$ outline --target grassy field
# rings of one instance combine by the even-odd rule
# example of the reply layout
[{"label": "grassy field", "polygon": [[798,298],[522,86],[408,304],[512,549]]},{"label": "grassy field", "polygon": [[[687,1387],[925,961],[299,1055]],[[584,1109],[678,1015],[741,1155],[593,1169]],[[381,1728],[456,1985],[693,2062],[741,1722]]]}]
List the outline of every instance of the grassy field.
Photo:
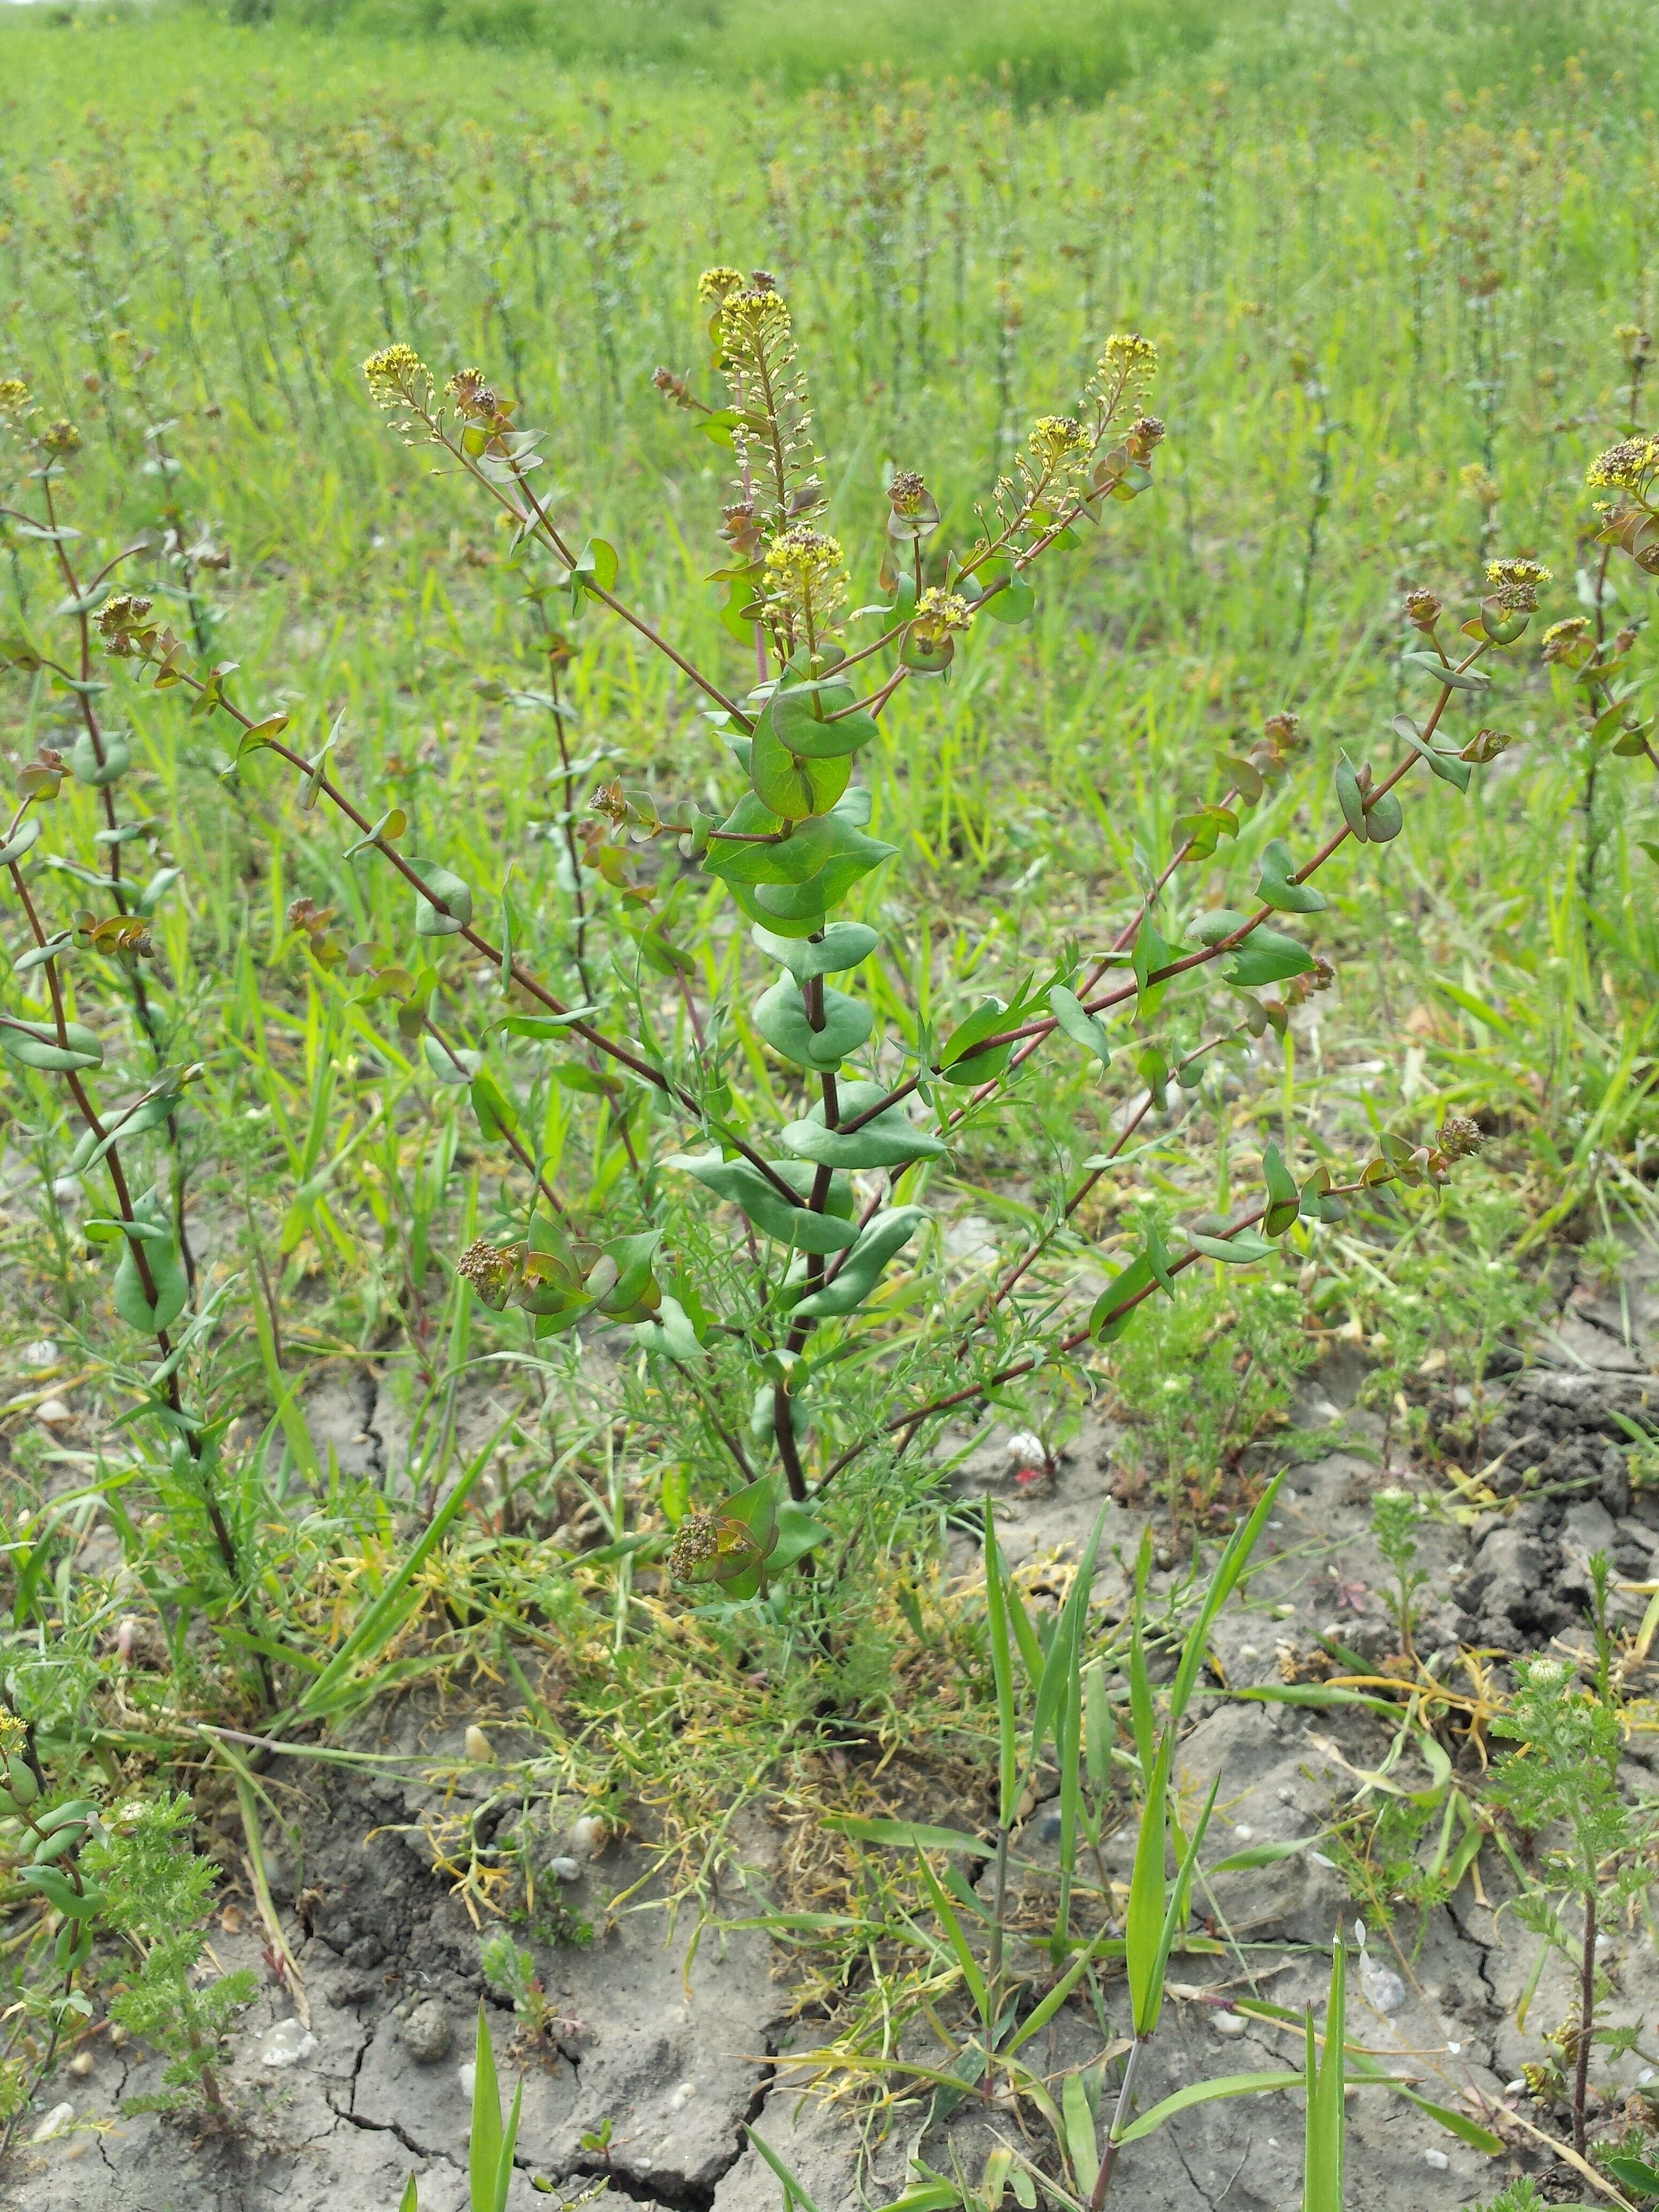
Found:
[{"label": "grassy field", "polygon": [[[1494,1350],[1534,1341],[1563,1245],[1615,1286],[1632,1243],[1659,1229],[1659,787],[1650,755],[1614,745],[1646,695],[1586,734],[1573,665],[1539,652],[1551,626],[1580,616],[1591,639],[1633,629],[1626,679],[1644,677],[1648,574],[1602,542],[1587,466],[1650,419],[1659,37],[1649,10],[1441,0],[1383,11],[1307,3],[866,9],[714,0],[595,10],[587,28],[526,0],[363,0],[230,22],[197,10],[21,12],[1,27],[0,374],[27,386],[8,443],[2,593],[9,750],[17,767],[100,726],[130,737],[131,766],[99,781],[83,760],[11,874],[6,942],[79,927],[52,1000],[48,961],[22,965],[7,990],[9,1033],[72,1017],[94,1030],[104,1097],[161,1100],[131,1125],[133,1192],[154,1184],[154,1243],[184,1302],[156,1356],[129,1285],[143,1225],[97,1163],[84,1101],[13,1056],[1,1086],[6,1438],[0,1686],[54,1776],[95,1756],[110,1786],[198,1776],[204,1722],[285,1732],[338,1727],[397,1686],[509,1678],[528,1698],[559,1777],[617,1821],[652,1825],[676,1880],[706,1899],[734,1793],[826,1786],[810,1747],[817,1715],[854,1716],[925,1763],[957,1731],[989,1788],[999,1682],[983,1612],[939,1580],[952,1457],[989,1414],[1047,1463],[1108,1405],[1129,1437],[1120,1498],[1154,1510],[1180,1630],[1210,1573],[1207,1546],[1261,1494],[1299,1373],[1335,1341],[1370,1347],[1370,1397],[1414,1449],[1425,1508],[1474,1473]],[[921,471],[941,522],[917,581],[968,552],[1040,418],[1089,418],[1091,378],[1113,333],[1154,344],[1165,432],[1134,498],[1043,555],[1034,609],[1018,626],[981,610],[946,682],[893,688],[860,761],[869,835],[894,849],[845,907],[883,935],[856,1006],[875,1024],[851,1071],[921,1084],[919,1127],[964,1101],[938,1057],[989,993],[1052,1027],[1050,991],[1107,951],[1128,981],[1100,1049],[992,1085],[947,1154],[860,1184],[927,1219],[871,1302],[806,1342],[746,1283],[741,1217],[714,1212],[669,1163],[714,1144],[730,1163],[817,1096],[751,996],[773,973],[720,883],[647,830],[731,808],[743,783],[691,668],[743,714],[759,631],[723,622],[731,425],[702,434],[726,403],[698,276],[763,267],[789,301],[821,457],[816,519],[851,570],[849,646],[875,645],[895,471]],[[1394,764],[1391,719],[1433,707],[1409,592],[1445,602],[1445,638],[1493,591],[1487,564],[1528,560],[1549,571],[1526,635],[1493,652],[1491,695],[1451,699],[1462,745],[1488,724],[1510,741],[1464,792],[1411,786],[1397,841],[1348,842],[1320,874],[1318,995],[1287,988],[1221,1061],[1170,1075],[1247,1018],[1204,967],[1156,982],[1211,909],[1253,911],[1275,840],[1304,860],[1340,823],[1338,763]],[[1449,1187],[1359,1192],[1340,1224],[1304,1217],[1243,1270],[1192,1247],[1184,1295],[1097,1340],[1111,1271],[1243,1202],[1271,1152],[1341,1182],[1452,1116],[1485,1138]],[[456,460],[389,435],[365,356],[412,346],[441,386],[475,363],[519,427],[538,426],[534,486],[568,546],[597,541],[603,594],[637,618],[619,623],[532,533],[503,527]],[[490,1310],[456,1262],[476,1238],[498,1252],[557,1212],[587,1269],[621,1239],[659,1238],[648,1298],[612,1299],[580,1334]],[[738,1474],[788,1485],[784,1538],[817,1570],[693,1607],[659,1564],[686,1515],[717,1512]],[[534,1029],[554,1000],[502,989],[502,963],[453,933],[416,938],[410,890],[317,788],[325,773],[400,852],[451,872],[477,927],[642,1058]],[[115,580],[179,639],[183,686],[105,654],[85,586],[122,554]],[[15,2101],[48,2044],[41,1950],[7,1939],[19,1991],[32,1990],[6,2051]],[[1473,1393],[1462,1431],[1407,1392],[1426,1358]],[[310,788],[268,752],[226,774],[249,723],[316,764]],[[1237,802],[1241,757],[1279,722],[1259,805]],[[788,1361],[813,1366],[811,1426],[796,1429]],[[136,908],[150,942],[89,933]]]}]

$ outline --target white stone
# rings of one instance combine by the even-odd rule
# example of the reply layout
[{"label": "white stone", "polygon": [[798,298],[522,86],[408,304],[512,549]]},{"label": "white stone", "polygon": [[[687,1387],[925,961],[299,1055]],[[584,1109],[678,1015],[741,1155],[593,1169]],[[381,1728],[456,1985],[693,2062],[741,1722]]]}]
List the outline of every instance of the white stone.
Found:
[{"label": "white stone", "polygon": [[1392,2018],[1403,2006],[1407,1996],[1403,1980],[1389,1969],[1376,1965],[1368,1955],[1362,1954],[1360,1978],[1365,2000],[1386,2017]]},{"label": "white stone", "polygon": [[1213,2024],[1218,2033],[1229,2038],[1240,2036],[1247,2032],[1249,2023],[1243,2017],[1227,2010],[1219,2010],[1213,2014]]},{"label": "white stone", "polygon": [[1437,2149],[1429,2148],[1424,2151],[1425,2162],[1436,2171],[1445,2171],[1450,2166],[1448,2154]]},{"label": "white stone", "polygon": [[30,2138],[31,2143],[39,2144],[51,2141],[62,2133],[73,2123],[75,2113],[73,2106],[65,2100],[52,2107],[33,2131]]},{"label": "white stone", "polygon": [[575,1857],[562,1856],[549,1861],[549,1870],[562,1882],[573,1883],[580,1880],[582,1873],[581,1864]]},{"label": "white stone", "polygon": [[596,1857],[602,1852],[608,1839],[609,1832],[605,1821],[596,1814],[580,1816],[569,1826],[569,1838],[574,1851],[581,1856]]},{"label": "white stone", "polygon": [[58,1347],[51,1339],[41,1339],[32,1341],[23,1347],[21,1357],[24,1366],[36,1370],[49,1367],[54,1364],[58,1357]]},{"label": "white stone", "polygon": [[296,2017],[290,2017],[277,2023],[269,2031],[262,2043],[259,2053],[261,2063],[269,2067],[285,2068],[302,2062],[319,2048],[318,2040]]},{"label": "white stone", "polygon": [[36,1418],[46,1425],[53,1426],[68,1423],[74,1418],[70,1407],[60,1398],[50,1397],[41,1402],[36,1408]]}]

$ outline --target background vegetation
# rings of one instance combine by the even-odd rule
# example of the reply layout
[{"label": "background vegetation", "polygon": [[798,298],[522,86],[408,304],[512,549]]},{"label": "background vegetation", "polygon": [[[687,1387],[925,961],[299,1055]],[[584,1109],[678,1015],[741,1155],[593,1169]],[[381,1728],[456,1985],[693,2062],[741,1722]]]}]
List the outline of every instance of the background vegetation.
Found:
[{"label": "background vegetation", "polygon": [[[283,710],[308,750],[341,719],[338,757],[410,840],[493,893],[508,862],[546,972],[611,959],[649,925],[678,945],[706,1003],[744,972],[714,892],[689,872],[653,902],[587,877],[579,915],[564,817],[572,801],[550,720],[510,702],[545,675],[544,622],[506,542],[454,486],[424,479],[367,404],[359,365],[407,340],[441,373],[481,362],[522,419],[546,426],[544,488],[622,551],[628,599],[729,665],[713,532],[728,458],[650,387],[659,365],[702,378],[697,271],[763,264],[788,292],[811,362],[831,520],[858,573],[873,574],[895,467],[923,471],[948,541],[1037,416],[1073,407],[1106,333],[1138,328],[1164,360],[1156,490],[1056,565],[1030,628],[975,638],[947,690],[901,691],[866,766],[875,832],[898,848],[865,908],[892,955],[878,1012],[905,1033],[1101,939],[1170,850],[1176,816],[1225,787],[1220,761],[1289,711],[1298,750],[1269,817],[1201,875],[1223,897],[1273,835],[1299,836],[1328,815],[1339,748],[1356,760],[1410,702],[1401,600],[1427,586],[1462,611],[1498,553],[1548,563],[1537,626],[1584,611],[1645,619],[1649,586],[1627,562],[1601,571],[1586,463],[1642,416],[1656,227],[1653,11],[1623,1],[785,6],[784,0],[637,0],[586,14],[518,0],[282,0],[240,21],[188,9],[22,12],[1,26],[0,369],[81,426],[73,517],[100,557],[145,537],[147,587],[240,696]],[[135,1084],[165,1061],[203,1060],[179,1115],[204,1281],[250,1285],[245,1322],[212,1352],[214,1389],[244,1408],[232,1455],[237,1540],[254,1562],[260,1620],[228,1621],[189,1516],[109,1422],[123,1404],[106,1255],[63,1196],[73,1133],[42,1085],[8,1071],[7,1697],[53,1745],[94,1744],[111,1776],[198,1752],[202,1717],[246,1715],[261,1659],[296,1649],[313,1717],[483,1656],[539,1698],[565,1780],[610,1810],[651,1807],[693,1888],[706,1882],[736,1773],[825,1698],[907,1741],[957,1725],[966,1687],[917,1652],[932,1483],[882,1465],[848,1514],[874,1501],[882,1572],[871,1574],[808,1688],[787,1617],[742,1632],[634,1589],[628,1541],[658,1528],[684,1443],[645,1380],[574,1361],[521,1373],[519,1340],[473,1308],[453,1261],[495,1217],[501,1165],[335,956],[398,945],[408,896],[270,775],[223,781],[213,724],[128,689],[158,1031],[121,1048]],[[1139,1473],[1193,1526],[1231,1516],[1267,1465],[1291,1379],[1328,1331],[1370,1343],[1386,1401],[1435,1347],[1478,1386],[1499,1334],[1536,1311],[1553,1233],[1611,1273],[1632,1229],[1653,1226],[1659,963],[1655,780],[1585,746],[1563,678],[1518,654],[1500,710],[1516,744],[1462,802],[1438,786],[1387,854],[1366,848],[1329,872],[1337,972],[1284,1048],[1271,1037],[1234,1079],[1158,1116],[1149,1171],[1170,1209],[1224,1200],[1267,1134],[1316,1150],[1448,1110],[1476,1115],[1492,1141],[1443,1208],[1417,1196],[1242,1292],[1216,1279],[1132,1342],[998,1407],[1048,1450],[1103,1391],[1145,1441]],[[939,1189],[951,1237],[928,1249],[904,1295],[972,1299],[1111,1127],[1115,1098],[1073,1062],[973,1133]],[[562,677],[583,789],[603,776],[712,800],[723,765],[665,663],[590,611]],[[573,1202],[603,1218],[629,1176],[631,1103],[606,1098],[577,1055],[553,1073],[524,1055],[546,1164]],[[1084,1295],[1139,1221],[1108,1176],[1033,1279],[1056,1301]],[[8,677],[9,750],[63,743],[70,706],[38,677]],[[46,627],[59,593],[24,538],[0,547],[9,623]],[[434,1504],[479,1452],[489,1468],[452,1540],[399,1578]],[[488,1018],[493,976],[451,961],[446,1018]],[[787,1079],[752,1034],[746,1079],[780,1109]],[[94,793],[60,800],[95,862]]]}]

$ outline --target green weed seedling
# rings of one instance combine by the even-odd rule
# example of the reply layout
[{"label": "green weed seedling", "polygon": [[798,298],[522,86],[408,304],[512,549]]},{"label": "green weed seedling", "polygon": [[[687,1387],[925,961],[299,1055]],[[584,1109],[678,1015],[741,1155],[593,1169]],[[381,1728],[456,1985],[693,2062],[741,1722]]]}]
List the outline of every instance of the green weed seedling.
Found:
[{"label": "green weed seedling", "polygon": [[[1633,2047],[1641,2030],[1601,2025],[1597,2016],[1609,1986],[1597,1958],[1597,1937],[1651,1881],[1647,1856],[1659,1827],[1659,1815],[1634,1810],[1620,1790],[1619,1770],[1623,1734],[1618,1707],[1609,1698],[1580,1688],[1570,1662],[1541,1656],[1517,1662],[1517,1685],[1510,1710],[1493,1720],[1493,1734],[1515,1741],[1519,1747],[1498,1765],[1489,1795],[1521,1827],[1546,1839],[1540,1874],[1515,1902],[1516,1917],[1540,1938],[1537,1960],[1516,2015],[1522,2025],[1546,1961],[1553,1952],[1566,1959],[1577,1971],[1577,1995],[1574,2015],[1554,2039],[1570,2077],[1560,2085],[1571,2108],[1574,2146],[1581,2157],[1585,2153],[1587,2097],[1592,2049],[1598,2044],[1614,2056]],[[1534,2069],[1537,2087],[1553,2069]]]},{"label": "green weed seedling", "polygon": [[1378,1491],[1373,1501],[1370,1528],[1394,1579],[1388,1595],[1400,1642],[1399,1650],[1407,1657],[1414,1656],[1413,1638],[1418,1615],[1417,1594],[1429,1580],[1426,1571],[1415,1566],[1418,1550],[1414,1530],[1421,1515],[1421,1506],[1413,1494],[1395,1486]]},{"label": "green weed seedling", "polygon": [[252,2001],[259,1984],[248,1969],[225,1974],[198,1988],[192,1976],[206,1945],[201,1924],[218,1878],[215,1866],[190,1848],[194,1809],[188,1796],[134,1798],[110,1809],[81,1855],[88,1883],[98,1890],[100,1922],[123,1937],[137,1967],[109,2006],[111,2017],[169,2058],[161,2092],[129,2100],[131,2110],[175,2109],[199,2098],[221,2112],[225,2104],[215,2072],[220,2045],[237,2012]]},{"label": "green weed seedling", "polygon": [[[523,2086],[520,2077],[506,2122],[503,2125],[493,2045],[483,2004],[479,2006],[475,2046],[473,2092],[468,2149],[469,2212],[505,2212],[514,2166],[514,2154],[522,2105]],[[399,2212],[420,2212],[416,2177],[409,2175],[400,2203]]]},{"label": "green weed seedling", "polygon": [[538,1977],[532,1952],[520,1948],[507,1930],[498,1929],[480,1945],[480,1966],[489,1988],[512,2002],[525,2034],[538,2043],[544,2038],[551,2013],[546,1993]]},{"label": "green weed seedling", "polygon": [[17,2018],[46,2027],[44,2049],[19,2051],[15,2034],[0,2060],[0,2157],[3,2154],[38,2083],[50,2073],[64,2031],[92,2016],[92,2004],[77,1983],[91,1955],[104,1893],[82,1870],[81,1856],[96,1817],[95,1801],[46,1787],[28,1749],[27,1731],[16,1716],[0,1708],[0,1865],[25,1893],[58,1917],[56,1933],[23,1934],[23,1958],[15,1978]]}]

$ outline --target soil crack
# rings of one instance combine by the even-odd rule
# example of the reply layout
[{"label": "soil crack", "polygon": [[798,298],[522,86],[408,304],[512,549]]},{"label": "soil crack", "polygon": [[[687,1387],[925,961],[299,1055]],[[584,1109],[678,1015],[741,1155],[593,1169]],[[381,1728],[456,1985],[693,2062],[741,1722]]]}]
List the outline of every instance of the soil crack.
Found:
[{"label": "soil crack", "polygon": [[1170,2140],[1195,2193],[1200,2197],[1213,2212],[1218,2200],[1199,2180],[1177,2137],[1172,2136]]},{"label": "soil crack", "polygon": [[614,2160],[600,2159],[579,2161],[558,2179],[605,2179],[615,2191],[639,2203],[664,2206],[670,2212],[711,2212],[719,2184],[740,2160],[747,2145],[747,2133],[759,2119],[776,2084],[776,2047],[769,2034],[766,2039],[767,2057],[744,2112],[735,2131],[732,2149],[708,2180],[692,2180],[690,2177],[659,2172],[647,2175]]}]

